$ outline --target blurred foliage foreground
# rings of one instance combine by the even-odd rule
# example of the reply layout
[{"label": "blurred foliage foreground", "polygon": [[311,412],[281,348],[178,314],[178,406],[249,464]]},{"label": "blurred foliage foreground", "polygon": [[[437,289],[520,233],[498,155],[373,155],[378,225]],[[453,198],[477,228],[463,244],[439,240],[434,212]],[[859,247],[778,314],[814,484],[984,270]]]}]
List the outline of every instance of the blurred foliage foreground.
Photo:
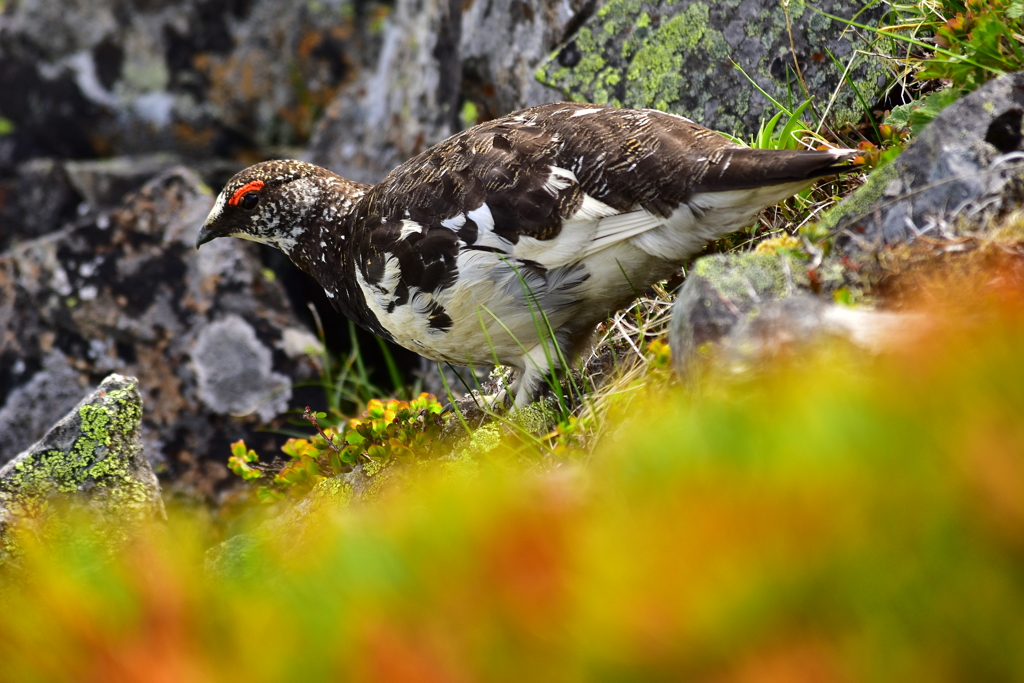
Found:
[{"label": "blurred foliage foreground", "polygon": [[[632,402],[599,450],[585,462],[556,463],[493,451],[483,462],[432,461],[367,504],[325,508],[308,520],[302,543],[274,536],[251,545],[236,576],[213,575],[203,570],[211,529],[196,513],[177,511],[114,558],[100,557],[84,531],[64,546],[28,547],[18,574],[6,576],[0,608],[0,679],[12,681],[658,681],[1024,680],[1024,272],[1017,263],[986,273],[984,288],[949,282],[926,291],[928,323],[915,344],[869,360],[842,346],[807,352],[753,378],[712,378],[700,391],[658,389]],[[940,310],[935,302],[956,298],[960,311]]]}]

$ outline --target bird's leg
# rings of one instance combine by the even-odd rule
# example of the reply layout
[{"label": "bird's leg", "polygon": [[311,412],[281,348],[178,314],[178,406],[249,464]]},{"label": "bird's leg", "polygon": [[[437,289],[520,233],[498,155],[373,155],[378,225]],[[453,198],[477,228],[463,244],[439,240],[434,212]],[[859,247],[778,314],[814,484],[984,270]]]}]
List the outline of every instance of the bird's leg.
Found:
[{"label": "bird's leg", "polygon": [[554,386],[559,382],[563,361],[568,362],[573,344],[569,340],[569,336],[558,333],[555,337],[556,342],[552,344],[550,338],[542,341],[523,355],[522,369],[513,383],[511,388],[515,395],[515,407],[523,407],[536,401],[542,394],[545,386]]}]

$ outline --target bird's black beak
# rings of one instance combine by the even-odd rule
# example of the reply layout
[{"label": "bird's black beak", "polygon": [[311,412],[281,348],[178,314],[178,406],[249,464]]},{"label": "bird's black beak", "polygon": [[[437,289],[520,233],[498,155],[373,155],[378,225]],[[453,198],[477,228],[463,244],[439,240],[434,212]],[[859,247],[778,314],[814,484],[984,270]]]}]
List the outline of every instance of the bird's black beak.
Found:
[{"label": "bird's black beak", "polygon": [[218,237],[223,236],[222,232],[215,228],[211,229],[208,224],[203,226],[196,240],[196,248],[199,249],[204,244]]}]

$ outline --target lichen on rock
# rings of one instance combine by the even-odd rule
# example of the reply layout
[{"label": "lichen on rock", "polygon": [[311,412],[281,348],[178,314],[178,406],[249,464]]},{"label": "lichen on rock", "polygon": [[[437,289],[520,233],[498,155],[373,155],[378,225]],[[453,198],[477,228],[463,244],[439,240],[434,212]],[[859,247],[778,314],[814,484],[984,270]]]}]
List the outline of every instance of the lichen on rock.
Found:
[{"label": "lichen on rock", "polygon": [[101,536],[114,547],[123,541],[135,526],[164,515],[159,484],[142,450],[139,434],[142,404],[135,379],[115,374],[106,378],[98,388],[53,426],[41,440],[0,469],[0,565],[19,555],[18,530],[29,528],[44,541],[61,535],[64,527],[55,513],[58,509],[85,514],[92,521],[101,525]]},{"label": "lichen on rock", "polygon": [[210,324],[199,332],[192,355],[193,362],[198,380],[199,396],[207,406],[220,413],[248,414],[255,411],[263,422],[268,422],[276,415],[286,410],[291,396],[291,382],[287,376],[273,371],[272,351],[260,342],[254,329],[240,316],[230,315],[221,320]]},{"label": "lichen on rock", "polygon": [[[791,109],[812,95],[821,114],[827,105],[833,120],[840,124],[859,119],[864,113],[856,92],[871,102],[892,79],[883,63],[858,51],[860,37],[845,24],[797,1],[785,3],[734,0],[712,3],[699,0],[610,0],[538,68],[536,78],[571,99],[632,107],[651,107],[685,116],[712,128],[738,135],[755,135],[762,120],[774,115],[778,109],[760,90]],[[882,7],[850,7],[828,8],[836,15],[869,24],[881,16]],[[858,88],[839,88],[846,78]]]}]

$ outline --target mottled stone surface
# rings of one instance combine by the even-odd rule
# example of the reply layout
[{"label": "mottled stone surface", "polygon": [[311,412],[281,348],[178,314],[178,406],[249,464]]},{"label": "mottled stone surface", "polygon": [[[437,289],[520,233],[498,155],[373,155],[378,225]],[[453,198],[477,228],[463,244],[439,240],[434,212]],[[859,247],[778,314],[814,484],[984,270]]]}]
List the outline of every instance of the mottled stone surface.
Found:
[{"label": "mottled stone surface", "polygon": [[[828,109],[839,123],[861,119],[864,113],[851,87],[839,88],[836,100],[829,102],[849,64],[849,76],[869,103],[874,103],[890,78],[885,66],[875,58],[855,53],[866,47],[871,37],[815,10],[849,19],[868,4],[863,2],[788,3],[758,0],[728,0],[719,3],[702,0],[608,0],[538,71],[538,78],[570,99],[632,107],[650,107],[679,114],[717,130],[747,137],[756,133],[762,119],[771,118],[779,109],[748,81],[792,109],[812,95],[819,114]],[[857,23],[876,24],[884,8],[877,4],[857,15]]]},{"label": "mottled stone surface", "polygon": [[269,144],[297,144],[307,139],[316,116],[342,85],[352,80],[363,66],[374,62],[379,41],[361,28],[376,10],[376,4],[343,0],[295,3],[288,0],[187,0],[172,3],[143,0],[22,0],[4,3],[0,16],[0,114],[14,129],[0,138],[0,166],[13,167],[15,162],[35,156],[78,158],[171,149],[196,155],[225,154]]},{"label": "mottled stone surface", "polygon": [[18,532],[30,533],[37,541],[60,536],[62,524],[53,512],[88,512],[90,521],[100,525],[101,538],[113,545],[123,542],[139,524],[163,517],[164,513],[159,484],[143,452],[140,431],[143,404],[135,378],[112,374],[51,428],[42,439],[0,468],[0,565],[18,556]]},{"label": "mottled stone surface", "polygon": [[37,371],[30,372],[26,360],[11,353],[5,354],[8,364],[0,382],[5,388],[13,385],[12,377],[28,376],[28,380],[7,393],[5,402],[0,410],[0,463],[5,462],[22,448],[40,438],[52,424],[55,415],[61,415],[75,405],[87,388],[83,376],[70,365],[66,356],[55,349],[39,358],[31,359],[40,365]]},{"label": "mottled stone surface", "polygon": [[205,405],[215,410],[242,415],[256,413],[264,423],[288,409],[291,396],[291,383],[289,377],[273,371],[271,350],[259,340],[253,327],[240,316],[231,314],[204,327],[198,333],[191,353],[198,381],[198,395]]},{"label": "mottled stone surface", "polygon": [[1021,124],[1024,107],[1024,71],[997,78],[943,110],[893,162],[871,176],[866,184],[825,217],[821,224],[835,235],[836,245],[852,254],[876,252],[887,245],[913,240],[921,236],[933,240],[950,240],[988,226],[993,216],[1019,207],[1024,199],[1024,148]]},{"label": "mottled stone surface", "polygon": [[52,159],[35,159],[22,164],[6,177],[0,177],[0,252],[15,242],[39,237],[58,228],[75,217],[81,197],[71,182],[62,164]]},{"label": "mottled stone surface", "polygon": [[72,161],[65,161],[60,164],[72,187],[92,211],[112,207],[121,201],[127,193],[138,189],[146,182],[155,176],[181,163],[179,158],[170,154],[158,153],[136,157],[116,157],[98,160]]},{"label": "mottled stone surface", "polygon": [[38,240],[23,242],[0,255],[0,425],[10,426],[0,444],[0,464],[40,437],[48,419],[65,407],[67,396],[113,372],[135,376],[148,408],[141,427],[147,454],[161,473],[210,494],[212,484],[229,476],[223,465],[229,443],[242,437],[263,451],[277,450],[276,439],[254,429],[291,405],[293,382],[311,379],[316,371],[303,353],[305,343],[315,339],[298,319],[277,279],[262,265],[257,245],[237,240],[219,240],[196,252],[195,235],[211,207],[214,196],[193,172],[177,167],[156,178],[114,210],[83,218]]}]

